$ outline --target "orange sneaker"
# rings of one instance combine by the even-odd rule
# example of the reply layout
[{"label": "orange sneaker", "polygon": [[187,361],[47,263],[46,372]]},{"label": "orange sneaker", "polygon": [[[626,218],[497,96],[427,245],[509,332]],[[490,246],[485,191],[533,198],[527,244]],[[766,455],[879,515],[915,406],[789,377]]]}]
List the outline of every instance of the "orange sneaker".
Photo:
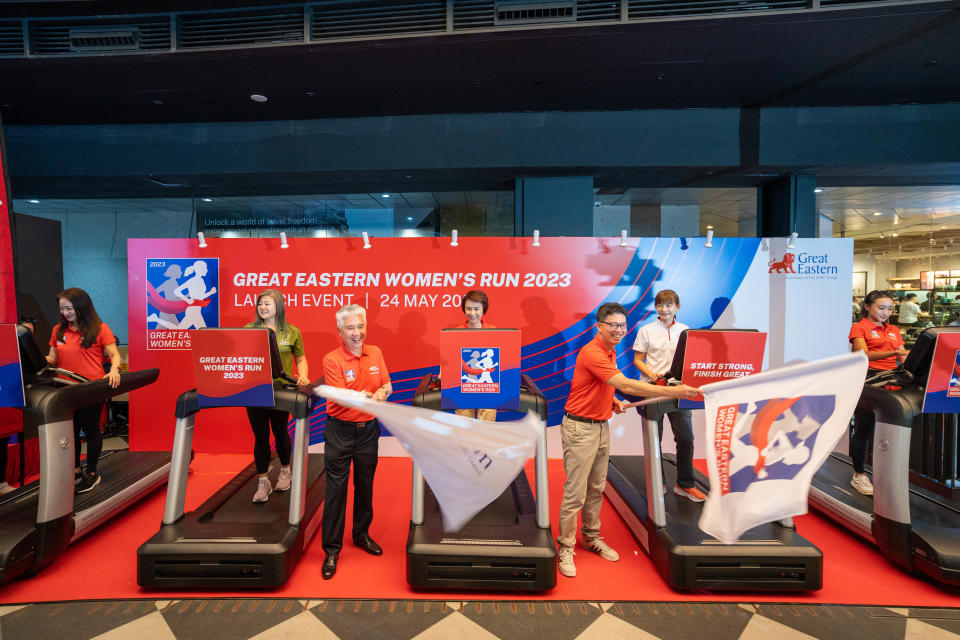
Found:
[{"label": "orange sneaker", "polygon": [[676,485],[673,490],[673,493],[679,496],[682,496],[694,502],[702,502],[706,499],[706,495],[696,487],[686,488]]}]

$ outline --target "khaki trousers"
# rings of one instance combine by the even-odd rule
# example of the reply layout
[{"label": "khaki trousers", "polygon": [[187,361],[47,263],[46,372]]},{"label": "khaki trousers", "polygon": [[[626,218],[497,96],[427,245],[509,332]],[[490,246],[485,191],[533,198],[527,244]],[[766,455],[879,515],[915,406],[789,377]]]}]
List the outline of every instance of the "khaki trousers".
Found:
[{"label": "khaki trousers", "polygon": [[496,422],[497,410],[493,409],[457,409],[454,414],[470,418],[475,418],[483,421]]},{"label": "khaki trousers", "polygon": [[558,545],[571,548],[575,545],[577,514],[582,508],[582,538],[587,541],[599,535],[600,522],[599,515],[602,503],[602,494],[606,481],[610,448],[609,423],[593,423],[576,420],[565,415],[561,424],[563,459],[566,476],[560,510]]}]

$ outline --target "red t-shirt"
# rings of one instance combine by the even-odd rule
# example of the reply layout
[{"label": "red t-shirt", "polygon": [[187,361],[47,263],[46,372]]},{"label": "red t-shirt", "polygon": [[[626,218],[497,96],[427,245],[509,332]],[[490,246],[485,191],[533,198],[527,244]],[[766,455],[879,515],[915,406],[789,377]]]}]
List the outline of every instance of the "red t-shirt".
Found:
[{"label": "red t-shirt", "polygon": [[116,338],[106,323],[101,322],[100,329],[96,339],[89,348],[83,349],[82,344],[82,333],[69,327],[65,329],[62,342],[56,340],[57,327],[55,327],[50,339],[50,346],[56,347],[58,359],[58,367],[73,372],[91,380],[102,378],[105,374],[103,363],[106,346],[117,342]]},{"label": "red t-shirt", "polygon": [[[864,318],[852,325],[849,335],[849,340],[851,344],[855,338],[863,338],[869,351],[889,351],[899,349],[904,343],[899,328],[893,325],[885,324],[877,324],[868,318]],[[879,370],[891,370],[897,367],[897,357],[893,355],[882,359],[869,361],[869,368]]]},{"label": "red t-shirt", "polygon": [[606,382],[620,371],[616,365],[616,349],[606,350],[599,336],[595,338],[581,349],[577,356],[571,383],[570,393],[564,409],[568,412],[581,417],[604,421],[609,419],[613,410],[615,388]]},{"label": "red t-shirt", "polygon": [[[493,329],[498,328],[491,324],[481,321],[481,329]],[[466,321],[462,324],[454,325],[449,328],[457,328],[455,329],[465,328],[469,329],[472,328],[468,326]]]},{"label": "red t-shirt", "polygon": [[[325,384],[330,386],[374,393],[382,386],[391,381],[380,348],[369,344],[364,344],[360,357],[353,354],[342,345],[324,356],[322,366]],[[375,416],[360,411],[356,409],[344,407],[328,399],[327,404],[327,414],[347,422],[362,422],[372,420]]]}]

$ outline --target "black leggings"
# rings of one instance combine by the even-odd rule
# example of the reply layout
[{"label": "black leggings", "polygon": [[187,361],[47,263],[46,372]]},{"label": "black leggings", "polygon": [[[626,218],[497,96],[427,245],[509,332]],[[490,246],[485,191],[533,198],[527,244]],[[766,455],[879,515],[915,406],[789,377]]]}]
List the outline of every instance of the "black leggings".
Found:
[{"label": "black leggings", "polygon": [[258,474],[264,474],[268,472],[271,453],[269,435],[272,430],[276,443],[276,448],[279,459],[282,466],[289,466],[291,457],[291,441],[287,428],[289,413],[270,408],[254,407],[247,407],[246,411],[255,437],[254,452],[255,462]]},{"label": "black leggings", "polygon": [[88,473],[96,473],[98,461],[102,451],[102,438],[99,425],[100,417],[102,413],[103,402],[76,409],[73,416],[75,443],[75,467],[80,467],[81,445],[80,431],[83,431],[87,446],[86,469]]},{"label": "black leggings", "polygon": [[854,412],[854,429],[850,444],[850,454],[855,473],[865,473],[865,459],[868,447],[873,437],[875,428],[875,417],[874,412],[857,407]]}]

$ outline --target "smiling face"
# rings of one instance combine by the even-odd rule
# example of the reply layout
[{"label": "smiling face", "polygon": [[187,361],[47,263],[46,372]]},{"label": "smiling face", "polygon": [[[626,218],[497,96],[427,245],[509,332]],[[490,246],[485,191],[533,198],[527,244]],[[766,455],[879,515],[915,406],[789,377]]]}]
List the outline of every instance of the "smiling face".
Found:
[{"label": "smiling face", "polygon": [[264,295],[259,298],[257,305],[257,313],[260,319],[266,324],[271,325],[276,323],[277,313],[277,308],[275,302],[271,296]]},{"label": "smiling face", "polygon": [[365,316],[361,314],[353,314],[345,317],[342,326],[338,328],[339,333],[347,350],[356,355],[361,354],[366,334],[366,329]]},{"label": "smiling face", "polygon": [[464,312],[467,326],[470,328],[482,328],[482,318],[484,314],[483,305],[481,302],[471,300],[467,300],[464,305]]},{"label": "smiling face", "polygon": [[63,318],[71,325],[74,326],[77,324],[77,313],[73,303],[62,297],[58,299],[58,310]]},{"label": "smiling face", "polygon": [[882,297],[876,299],[873,303],[864,305],[869,319],[878,324],[884,324],[894,311],[894,303],[892,299],[888,297]]},{"label": "smiling face", "polygon": [[627,332],[626,316],[619,313],[613,313],[607,315],[605,319],[597,323],[598,331],[601,341],[605,344],[608,349],[618,344],[623,338]]},{"label": "smiling face", "polygon": [[656,309],[660,320],[666,325],[670,325],[674,320],[679,307],[673,300],[669,300],[656,304]]}]

